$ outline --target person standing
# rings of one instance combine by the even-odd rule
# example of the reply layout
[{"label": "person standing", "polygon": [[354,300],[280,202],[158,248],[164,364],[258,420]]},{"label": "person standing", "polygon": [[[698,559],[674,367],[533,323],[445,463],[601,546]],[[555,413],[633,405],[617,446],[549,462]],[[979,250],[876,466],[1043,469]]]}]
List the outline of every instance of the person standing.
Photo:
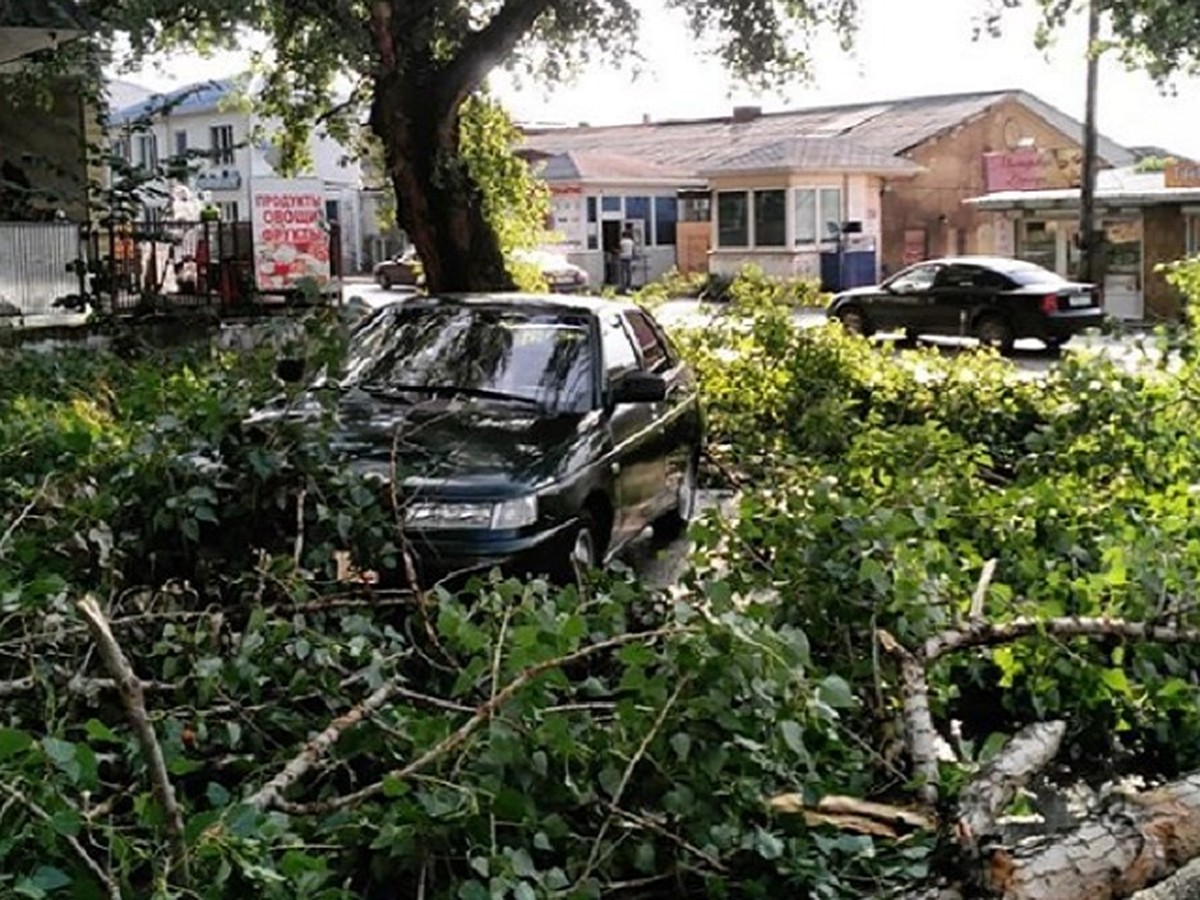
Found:
[{"label": "person standing", "polygon": [[620,292],[624,294],[629,292],[632,282],[633,261],[636,248],[632,228],[626,225],[619,242],[619,284]]}]

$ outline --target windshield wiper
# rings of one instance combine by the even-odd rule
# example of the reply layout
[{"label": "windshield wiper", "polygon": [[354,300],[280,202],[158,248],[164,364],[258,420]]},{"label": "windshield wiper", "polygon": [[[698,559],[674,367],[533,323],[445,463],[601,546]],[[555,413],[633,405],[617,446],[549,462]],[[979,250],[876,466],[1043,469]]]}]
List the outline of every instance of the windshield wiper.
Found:
[{"label": "windshield wiper", "polygon": [[539,399],[492,389],[447,385],[387,384],[363,384],[362,389],[373,395],[377,394],[386,397],[407,393],[425,393],[438,396],[462,396],[509,401],[539,407],[543,405]]}]

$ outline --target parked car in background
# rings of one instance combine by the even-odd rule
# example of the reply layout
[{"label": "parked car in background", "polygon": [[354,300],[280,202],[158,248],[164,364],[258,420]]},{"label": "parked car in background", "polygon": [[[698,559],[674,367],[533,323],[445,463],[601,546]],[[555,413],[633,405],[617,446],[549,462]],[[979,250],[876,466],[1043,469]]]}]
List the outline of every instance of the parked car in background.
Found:
[{"label": "parked car in background", "polygon": [[1100,294],[1095,285],[1071,282],[1036,264],[1007,258],[965,256],[930,260],[908,267],[877,286],[855,288],[835,295],[826,315],[837,320],[850,332],[866,335],[879,331],[903,331],[909,339],[922,335],[969,336],[1007,353],[1017,338],[1037,338],[1053,349],[1065,344],[1073,335],[1102,324],[1103,317]]},{"label": "parked car in background", "polygon": [[417,286],[421,281],[420,264],[414,248],[409,247],[400,254],[376,264],[374,268],[374,276],[377,283],[384,289],[389,289],[395,286]]},{"label": "parked car in background", "polygon": [[[694,378],[652,317],[636,305],[586,297],[504,294],[413,299],[384,306],[353,328],[345,370],[332,385],[338,392],[334,441],[354,467],[376,483],[385,498],[399,497],[406,534],[423,581],[466,568],[495,565],[564,577],[573,576],[576,563],[589,567],[609,559],[650,525],[668,532],[682,528],[695,513],[702,428]],[[261,412],[256,422],[304,414],[302,405]]]},{"label": "parked car in background", "polygon": [[547,250],[517,250],[512,253],[515,260],[534,266],[545,280],[550,290],[556,293],[572,293],[586,290],[589,280],[587,272],[581,267],[567,260],[563,255]]}]

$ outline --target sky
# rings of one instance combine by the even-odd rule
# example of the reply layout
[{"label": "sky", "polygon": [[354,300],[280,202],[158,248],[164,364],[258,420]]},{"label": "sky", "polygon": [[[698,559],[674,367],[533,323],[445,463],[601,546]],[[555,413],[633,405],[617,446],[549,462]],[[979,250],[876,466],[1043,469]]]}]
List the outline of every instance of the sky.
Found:
[{"label": "sky", "polygon": [[[766,111],[934,94],[1022,88],[1082,121],[1084,112],[1086,23],[1082,15],[1071,19],[1046,52],[1034,48],[1035,11],[1029,7],[1005,13],[1002,36],[972,39],[978,17],[988,0],[860,0],[860,27],[853,50],[846,54],[829,35],[812,46],[814,79],[760,95],[734,83],[711,57],[711,48],[690,38],[680,17],[658,2],[644,0],[640,64],[617,67],[592,66],[571,83],[547,88],[499,73],[492,75],[492,88],[520,123],[603,124],[727,115],[734,105],[760,105]],[[1156,145],[1183,156],[1200,159],[1200,78],[1178,79],[1166,95],[1145,73],[1126,71],[1111,53],[1101,60],[1097,118],[1100,131],[1124,145]],[[232,53],[209,60],[180,55],[122,78],[159,90],[241,71],[246,61]]]}]

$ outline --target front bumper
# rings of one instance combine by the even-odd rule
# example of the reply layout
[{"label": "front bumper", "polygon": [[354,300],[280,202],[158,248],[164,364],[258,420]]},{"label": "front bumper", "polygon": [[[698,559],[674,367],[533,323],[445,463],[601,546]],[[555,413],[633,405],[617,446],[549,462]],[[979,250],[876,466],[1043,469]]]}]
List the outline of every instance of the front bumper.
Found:
[{"label": "front bumper", "polygon": [[565,550],[565,543],[577,521],[572,520],[547,526],[541,524],[513,531],[451,530],[410,531],[406,534],[420,580],[427,583],[461,572],[486,570],[497,567],[514,574],[551,571]]}]

